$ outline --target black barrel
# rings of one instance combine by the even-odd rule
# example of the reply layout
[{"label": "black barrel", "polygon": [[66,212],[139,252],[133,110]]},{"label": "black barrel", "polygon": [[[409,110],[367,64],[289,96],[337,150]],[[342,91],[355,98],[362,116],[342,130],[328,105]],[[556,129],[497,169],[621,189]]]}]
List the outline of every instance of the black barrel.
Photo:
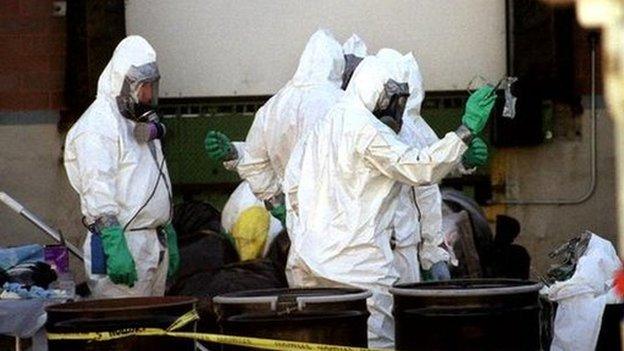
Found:
[{"label": "black barrel", "polygon": [[499,279],[477,279],[475,280],[457,280],[399,285],[390,290],[394,297],[394,306],[396,350],[540,350],[540,309],[538,300],[541,284],[527,281]]},{"label": "black barrel", "polygon": [[[47,315],[46,330],[51,333],[68,333],[114,331],[129,328],[149,327],[166,329],[177,319],[195,308],[196,299],[191,297],[141,297],[139,298],[130,298],[91,300],[53,305],[46,308]],[[160,350],[194,351],[194,340],[168,337],[153,337],[128,337],[110,341],[92,342],[77,340],[48,340],[48,351],[79,351],[93,350],[120,351],[130,350],[137,351]],[[196,323],[190,323],[178,331],[194,331]]]},{"label": "black barrel", "polygon": [[[215,311],[218,316],[220,328],[224,334],[233,335],[327,344],[346,346],[367,347],[367,320],[369,315],[366,305],[366,300],[371,294],[367,291],[356,289],[272,289],[248,291],[221,295],[213,299]],[[239,347],[224,347],[223,350],[251,350]]]},{"label": "black barrel", "polygon": [[596,348],[597,351],[619,350],[622,344],[621,331],[621,324],[624,317],[624,304],[607,304],[603,313],[601,327]]}]

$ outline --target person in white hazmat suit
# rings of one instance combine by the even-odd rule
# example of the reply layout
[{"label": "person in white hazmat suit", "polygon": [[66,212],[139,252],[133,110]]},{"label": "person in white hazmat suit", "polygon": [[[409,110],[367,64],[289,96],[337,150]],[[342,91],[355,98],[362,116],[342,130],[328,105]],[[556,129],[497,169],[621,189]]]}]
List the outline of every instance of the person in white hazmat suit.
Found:
[{"label": "person in white hazmat suit", "polygon": [[129,36],[120,42],[99,79],[96,99],[70,130],[66,138],[64,161],[70,183],[80,196],[81,210],[90,229],[84,244],[85,269],[93,296],[99,298],[164,295],[167,274],[174,275],[180,265],[176,234],[171,223],[171,186],[160,142],[157,117],[153,109],[157,96],[157,85],[160,77],[156,61],[156,53],[146,40],[138,36]]},{"label": "person in white hazmat suit", "polygon": [[[285,168],[295,144],[301,139],[304,133],[312,129],[315,124],[343,94],[343,90],[357,65],[366,54],[366,45],[355,33],[341,46],[328,30],[319,30],[311,36],[300,58],[298,67],[292,79],[259,109],[244,143],[231,143],[227,137],[221,133],[213,131],[208,132],[205,142],[206,151],[211,158],[224,162],[225,167],[231,170],[236,170],[258,199],[269,203],[273,215],[284,224],[285,216],[281,186]],[[251,195],[245,191],[237,193],[243,203]],[[231,206],[230,209],[242,209],[242,206]],[[233,215],[223,213],[229,217]]]},{"label": "person in white hazmat suit", "polygon": [[[442,231],[442,198],[438,184],[424,185],[416,188],[403,183],[400,191],[397,208],[393,221],[394,257],[395,265],[399,278],[398,283],[412,283],[421,281],[420,267],[426,270],[433,280],[446,280],[451,278],[447,264],[450,258],[449,253],[442,246],[444,239]],[[390,69],[407,69],[409,77],[408,81],[410,94],[407,100],[399,136],[402,141],[416,148],[423,149],[439,141],[438,137],[420,114],[422,102],[424,98],[423,79],[418,65],[411,52],[404,56],[394,49],[383,48],[375,55]],[[487,148],[480,138],[475,137],[467,154],[485,154],[485,160],[481,157],[480,162],[469,163],[465,158],[455,171],[461,174],[471,173],[474,169],[467,170],[464,166],[473,167],[484,163],[487,158]]]},{"label": "person in white hazmat suit", "polygon": [[367,302],[371,316],[368,321],[369,348],[393,348],[394,326],[392,315],[392,298],[388,290],[398,279],[390,245],[391,229],[401,182],[413,186],[434,184],[457,166],[472,137],[483,130],[495,98],[492,87],[481,88],[470,98],[460,127],[429,147],[420,149],[404,144],[396,134],[399,130],[407,96],[409,73],[406,69],[389,71],[376,56],[369,56],[362,61],[355,71],[343,98],[332,108],[298,144],[287,166],[284,185],[288,218],[287,222],[291,245],[286,271],[289,284],[294,287],[357,287],[372,291],[373,295]]}]

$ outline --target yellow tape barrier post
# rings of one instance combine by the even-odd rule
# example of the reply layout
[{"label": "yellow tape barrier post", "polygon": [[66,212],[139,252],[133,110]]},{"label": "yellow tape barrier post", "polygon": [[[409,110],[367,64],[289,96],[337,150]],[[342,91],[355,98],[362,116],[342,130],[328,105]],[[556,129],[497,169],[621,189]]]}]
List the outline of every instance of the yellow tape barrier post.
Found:
[{"label": "yellow tape barrier post", "polygon": [[319,351],[382,351],[364,348],[323,344],[277,340],[261,338],[234,336],[218,334],[187,332],[179,332],[175,331],[194,321],[198,320],[199,316],[194,309],[179,318],[167,329],[153,328],[129,328],[106,332],[59,333],[47,333],[48,340],[73,340],[106,341],[118,339],[133,336],[166,336],[191,339],[223,344],[249,347],[258,349],[288,351],[298,351],[302,350]]}]

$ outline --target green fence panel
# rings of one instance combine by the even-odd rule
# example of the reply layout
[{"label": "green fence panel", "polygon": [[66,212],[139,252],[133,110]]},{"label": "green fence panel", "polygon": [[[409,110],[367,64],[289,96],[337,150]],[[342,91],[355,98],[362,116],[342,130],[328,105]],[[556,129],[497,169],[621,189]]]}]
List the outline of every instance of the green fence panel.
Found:
[{"label": "green fence panel", "polygon": [[[219,130],[235,141],[244,141],[257,109],[262,105],[263,101],[210,103],[195,102],[191,103],[174,101],[160,106],[163,117],[162,121],[167,127],[167,136],[164,143],[164,149],[172,182],[176,185],[192,185],[196,186],[235,183],[241,181],[236,173],[225,170],[221,163],[214,162],[207,157],[204,151],[203,143],[207,130]],[[427,98],[423,105],[422,115],[439,137],[443,137],[447,132],[455,130],[461,122],[465,97],[458,96]],[[478,173],[487,172],[487,167],[481,167]],[[487,129],[483,138],[488,142]]]},{"label": "green fence panel", "polygon": [[226,170],[221,163],[215,162],[208,158],[204,151],[203,143],[207,131],[212,130],[221,131],[234,141],[244,141],[248,130],[253,120],[253,113],[255,109],[247,109],[245,105],[220,105],[199,104],[193,105],[167,106],[163,108],[164,114],[162,121],[167,129],[167,136],[164,143],[164,150],[173,184],[192,185],[230,183],[239,181],[237,174]]}]

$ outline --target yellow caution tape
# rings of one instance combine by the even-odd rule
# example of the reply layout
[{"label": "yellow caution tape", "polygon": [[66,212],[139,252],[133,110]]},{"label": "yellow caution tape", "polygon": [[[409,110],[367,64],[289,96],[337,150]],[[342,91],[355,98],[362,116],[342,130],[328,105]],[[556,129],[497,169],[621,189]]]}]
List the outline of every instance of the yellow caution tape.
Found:
[{"label": "yellow caution tape", "polygon": [[118,339],[133,336],[166,336],[191,339],[223,344],[249,347],[258,349],[288,351],[298,351],[302,350],[319,351],[382,351],[364,348],[323,344],[279,340],[271,339],[203,333],[187,332],[176,332],[175,330],[179,329],[190,323],[199,319],[197,312],[193,310],[178,318],[168,329],[152,328],[127,328],[106,332],[57,333],[47,333],[48,340],[73,340],[106,341]]},{"label": "yellow caution tape", "polygon": [[190,323],[200,319],[199,315],[195,309],[193,309],[180,317],[170,325],[167,329],[167,331],[174,331],[181,328]]}]

